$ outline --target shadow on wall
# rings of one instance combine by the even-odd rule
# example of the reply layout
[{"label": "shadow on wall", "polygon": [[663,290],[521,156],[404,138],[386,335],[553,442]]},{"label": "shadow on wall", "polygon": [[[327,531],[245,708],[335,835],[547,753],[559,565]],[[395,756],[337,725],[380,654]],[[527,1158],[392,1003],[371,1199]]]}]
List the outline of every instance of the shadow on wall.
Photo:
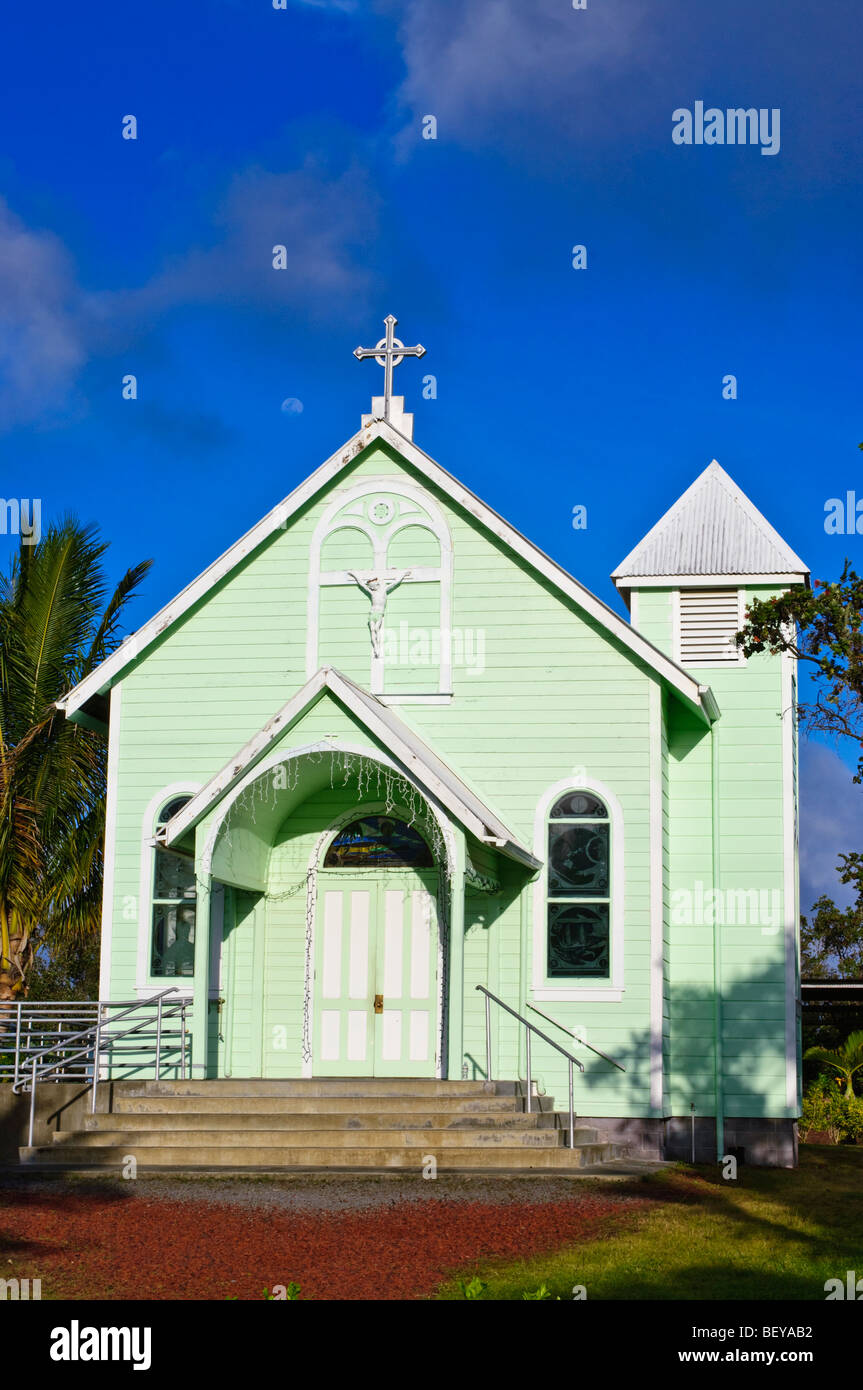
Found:
[{"label": "shadow on wall", "polygon": [[[697,1161],[714,1161],[716,1152],[715,1114],[716,1004],[713,987],[687,984],[669,990],[664,1051],[662,1115],[622,1118],[603,1116],[621,1097],[620,1111],[637,1108],[631,1097],[649,1096],[653,1040],[649,1027],[636,1029],[607,1026],[588,1027],[586,1041],[615,1059],[626,1071],[622,1073],[587,1048],[567,1039],[566,1031],[528,1013],[534,1023],[582,1062],[585,1072],[575,1074],[575,1108],[580,1118],[639,1145],[640,1151],[656,1153],[660,1128],[663,1132],[662,1152],[668,1157],[690,1159],[693,1110]],[[720,1046],[722,1061],[725,1150],[751,1162],[786,1164],[796,1162],[795,1118],[786,1106],[785,997],[784,963],[771,960],[744,974],[738,970],[726,983],[721,1003]],[[556,1111],[566,1107],[566,1063],[541,1039],[533,1037],[533,1079],[554,1095]],[[500,1054],[524,1057],[523,1026],[505,1014],[499,1021]],[[470,1077],[483,1080],[486,1071],[485,1056],[467,1057]],[[543,1003],[543,1011],[563,1021],[553,1004]],[[713,928],[704,927],[706,953]],[[725,928],[750,935],[755,928]]]}]

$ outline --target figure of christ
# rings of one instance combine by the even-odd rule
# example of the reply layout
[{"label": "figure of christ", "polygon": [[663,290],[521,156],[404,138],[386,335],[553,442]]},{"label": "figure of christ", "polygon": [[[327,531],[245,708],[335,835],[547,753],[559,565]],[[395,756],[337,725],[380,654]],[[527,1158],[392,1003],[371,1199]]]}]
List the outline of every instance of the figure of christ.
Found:
[{"label": "figure of christ", "polygon": [[346,571],[360,588],[370,596],[371,607],[368,623],[371,639],[373,655],[378,659],[381,655],[381,632],[388,595],[400,584],[411,575],[411,571],[407,570],[389,580],[383,575],[372,574],[365,581],[352,571]]}]

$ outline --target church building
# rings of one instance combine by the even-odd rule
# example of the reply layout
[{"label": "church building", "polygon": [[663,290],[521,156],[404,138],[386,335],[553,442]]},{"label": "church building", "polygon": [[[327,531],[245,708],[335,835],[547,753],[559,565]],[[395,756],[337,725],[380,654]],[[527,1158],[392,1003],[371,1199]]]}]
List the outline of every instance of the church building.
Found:
[{"label": "church building", "polygon": [[352,437],[59,703],[68,718],[108,732],[108,784],[100,995],[103,1000],[143,1000],[171,987],[190,1001],[190,1062],[193,1078],[353,1078],[524,1079],[529,1071],[538,1095],[567,1096],[567,1059],[521,1023],[524,1018],[581,1061],[573,1098],[579,1120],[648,1154],[715,1159],[732,1151],[753,1162],[794,1163],[800,1098],[796,676],[793,658],[765,653],[744,660],[735,642],[748,603],[809,582],[808,570],[717,462],[711,463],[612,573],[630,620],[605,604],[422,450],[391,381],[405,349],[389,317],[385,340],[362,351],[385,367],[385,389]]}]

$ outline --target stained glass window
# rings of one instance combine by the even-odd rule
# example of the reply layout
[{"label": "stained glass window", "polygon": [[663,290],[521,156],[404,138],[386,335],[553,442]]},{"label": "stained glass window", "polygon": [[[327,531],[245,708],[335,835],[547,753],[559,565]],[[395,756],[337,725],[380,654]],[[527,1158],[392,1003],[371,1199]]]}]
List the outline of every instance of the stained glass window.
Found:
[{"label": "stained glass window", "polygon": [[339,831],[328,848],[323,867],[373,868],[381,866],[422,867],[434,867],[434,861],[428,845],[416,830],[402,821],[382,815],[368,815],[355,820]]},{"label": "stained glass window", "polygon": [[607,808],[600,798],[589,792],[575,791],[560,797],[551,809],[548,826],[547,889],[547,972],[549,978],[607,978],[610,973],[610,822]]},{"label": "stained glass window", "polygon": [[[194,956],[196,905],[196,883],[193,857],[157,846],[154,852],[154,870],[152,912],[151,957],[150,968],[152,977],[164,978],[177,976],[190,977],[194,974]],[[176,799],[166,805],[158,817],[158,825],[166,824],[189,801],[189,797]]]}]

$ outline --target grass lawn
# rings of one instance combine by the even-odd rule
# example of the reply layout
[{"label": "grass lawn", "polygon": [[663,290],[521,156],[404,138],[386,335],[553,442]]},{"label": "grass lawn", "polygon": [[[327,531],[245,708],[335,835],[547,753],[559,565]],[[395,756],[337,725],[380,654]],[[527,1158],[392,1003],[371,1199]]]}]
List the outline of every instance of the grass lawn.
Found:
[{"label": "grass lawn", "polygon": [[[764,1299],[799,1299],[825,1301],[824,1282],[854,1269],[863,1278],[863,1147],[800,1145],[800,1168],[790,1171],[741,1166],[737,1182],[723,1181],[719,1166],[666,1169],[639,1184],[640,1196],[649,1191],[652,1205],[627,1215],[622,1227],[552,1253],[513,1262],[488,1262],[465,1269],[459,1277],[467,1282],[476,1274],[487,1286],[483,1299],[517,1300],[545,1284],[552,1298],[573,1299],[573,1286],[584,1285],[588,1300]],[[437,1296],[444,1299],[463,1299],[458,1277],[444,1284]]]}]

